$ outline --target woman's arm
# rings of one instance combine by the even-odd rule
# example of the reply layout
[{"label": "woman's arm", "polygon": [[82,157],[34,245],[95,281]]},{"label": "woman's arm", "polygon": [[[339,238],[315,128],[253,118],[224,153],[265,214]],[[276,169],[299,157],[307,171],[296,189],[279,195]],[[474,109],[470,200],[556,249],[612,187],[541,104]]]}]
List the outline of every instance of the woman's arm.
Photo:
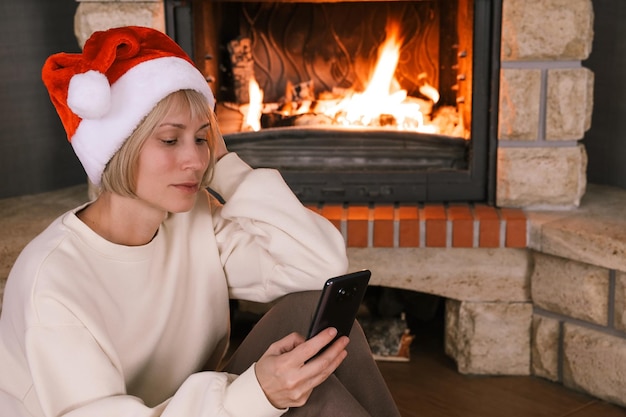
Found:
[{"label": "woman's arm", "polygon": [[[78,325],[32,327],[27,331],[26,350],[36,392],[45,416],[84,417],[126,416],[141,417],[178,417],[182,416],[211,417],[257,416],[266,417],[280,416],[285,412],[272,406],[259,386],[253,367],[239,376],[215,372],[204,372],[193,374],[183,381],[172,397],[157,405],[149,405],[127,391],[125,377],[116,364],[116,359],[105,352],[88,329]],[[169,375],[161,375],[166,379]]]},{"label": "woman's arm", "polygon": [[327,278],[345,273],[348,265],[344,240],[339,231],[326,219],[303,206],[275,169],[252,169],[232,152],[223,157],[217,165],[212,186],[226,201],[223,206],[215,210],[215,231],[221,258],[231,290],[231,296],[258,301],[269,301],[290,292],[314,289],[320,289]]}]

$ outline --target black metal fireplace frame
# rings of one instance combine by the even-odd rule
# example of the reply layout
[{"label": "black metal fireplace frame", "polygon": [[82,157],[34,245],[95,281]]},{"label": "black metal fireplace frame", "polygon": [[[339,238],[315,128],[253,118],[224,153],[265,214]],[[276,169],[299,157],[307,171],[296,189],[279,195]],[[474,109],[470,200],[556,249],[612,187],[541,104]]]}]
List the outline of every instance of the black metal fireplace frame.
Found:
[{"label": "black metal fireplace frame", "polygon": [[[386,203],[463,202],[483,202],[494,205],[495,199],[496,145],[499,83],[502,0],[474,0],[473,60],[472,93],[472,115],[471,140],[468,145],[468,168],[462,170],[452,169],[401,171],[373,169],[357,170],[337,168],[335,172],[324,170],[280,170],[286,181],[303,202],[363,203],[382,202]],[[193,57],[194,53],[193,12],[193,1],[165,0],[167,32]],[[241,139],[234,137],[233,142]]]}]

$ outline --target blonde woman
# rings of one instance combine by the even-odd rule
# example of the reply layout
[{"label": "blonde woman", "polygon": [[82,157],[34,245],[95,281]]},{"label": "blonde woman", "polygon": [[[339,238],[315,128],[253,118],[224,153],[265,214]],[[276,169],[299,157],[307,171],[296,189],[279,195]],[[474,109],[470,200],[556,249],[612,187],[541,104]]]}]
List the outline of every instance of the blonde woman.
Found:
[{"label": "blonde woman", "polygon": [[[343,238],[329,222],[302,206],[276,170],[252,169],[225,147],[213,112],[214,98],[205,80],[181,49],[167,36],[148,28],[126,27],[93,34],[81,54],[55,54],[44,65],[43,78],[72,145],[91,182],[101,189],[96,199],[62,215],[24,249],[9,275],[0,324],[0,410],[7,416],[55,417],[134,416],[277,416],[281,415],[368,416],[399,416],[357,324],[349,338],[339,338],[319,356],[308,361],[336,336],[332,328],[307,341],[303,338],[318,292],[326,278],[346,272],[347,262]],[[229,298],[266,302],[280,299],[251,332],[227,364],[222,361],[229,339]],[[205,188],[210,187],[226,202],[218,202]]]}]

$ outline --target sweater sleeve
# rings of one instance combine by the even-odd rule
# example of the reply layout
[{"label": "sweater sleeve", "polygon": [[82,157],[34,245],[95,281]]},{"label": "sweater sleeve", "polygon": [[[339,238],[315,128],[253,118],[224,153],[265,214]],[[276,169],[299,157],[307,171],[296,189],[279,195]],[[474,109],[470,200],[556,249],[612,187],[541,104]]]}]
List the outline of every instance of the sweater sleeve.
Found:
[{"label": "sweater sleeve", "polygon": [[328,220],[302,205],[278,172],[272,169],[252,169],[235,154],[230,152],[218,162],[211,187],[224,198],[226,204],[215,210],[215,230],[221,261],[224,266],[232,297],[264,302],[270,301],[284,294],[297,291],[320,289],[326,279],[346,272],[348,264],[345,243],[341,234]]},{"label": "sweater sleeve", "polygon": [[123,375],[116,364],[115,357],[109,356],[84,326],[67,324],[60,326],[38,326],[30,328],[27,333],[26,348],[35,388],[45,416],[90,417],[132,416],[137,417],[177,417],[184,416],[207,417],[274,417],[282,415],[286,410],[275,409],[267,400],[256,379],[253,366],[239,376],[218,372],[202,372],[193,374],[184,381],[171,398],[153,407],[148,406],[139,398],[127,392]]}]

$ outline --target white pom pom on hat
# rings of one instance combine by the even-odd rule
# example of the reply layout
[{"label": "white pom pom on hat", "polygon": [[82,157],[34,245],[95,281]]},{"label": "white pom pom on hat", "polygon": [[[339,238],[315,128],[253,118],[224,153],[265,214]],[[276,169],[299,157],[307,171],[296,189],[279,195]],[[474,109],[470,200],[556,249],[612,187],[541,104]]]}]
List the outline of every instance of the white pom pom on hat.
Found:
[{"label": "white pom pom on hat", "polygon": [[75,114],[84,119],[96,119],[100,118],[110,111],[111,103],[111,87],[106,76],[100,72],[94,70],[90,70],[84,73],[74,75],[70,80],[67,101],[68,106]]}]

